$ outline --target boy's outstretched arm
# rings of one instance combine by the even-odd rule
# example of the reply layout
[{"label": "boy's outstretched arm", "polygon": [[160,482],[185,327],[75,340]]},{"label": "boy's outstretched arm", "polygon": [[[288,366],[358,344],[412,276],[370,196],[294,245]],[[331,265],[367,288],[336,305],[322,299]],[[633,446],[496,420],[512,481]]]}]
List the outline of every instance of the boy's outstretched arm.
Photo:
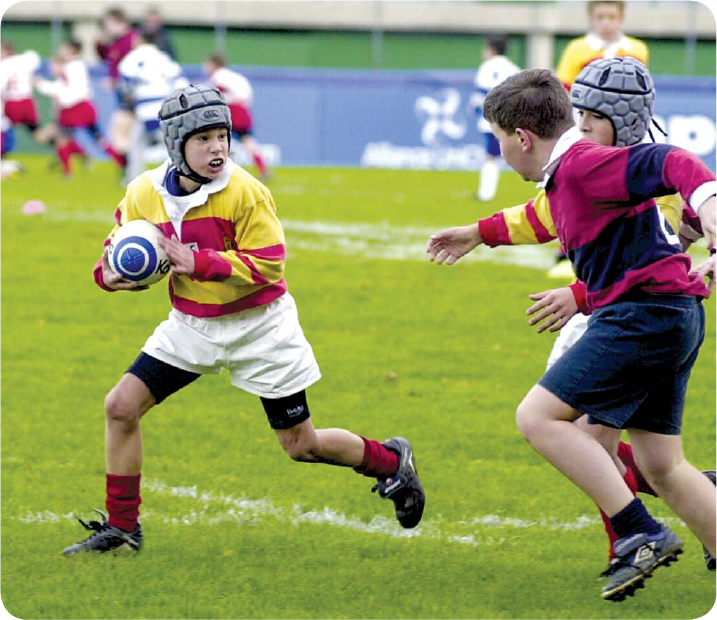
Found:
[{"label": "boy's outstretched arm", "polygon": [[427,248],[431,260],[439,264],[443,263],[452,264],[479,245],[484,244],[490,247],[505,245],[540,244],[556,239],[556,233],[545,191],[541,190],[536,197],[524,204],[504,209],[472,225],[447,229],[431,236]]},{"label": "boy's outstretched arm", "polygon": [[453,264],[463,256],[482,243],[478,223],[468,225],[449,228],[436,233],[429,238],[427,246],[427,251],[430,256],[430,260],[439,264],[445,263],[449,265]]}]

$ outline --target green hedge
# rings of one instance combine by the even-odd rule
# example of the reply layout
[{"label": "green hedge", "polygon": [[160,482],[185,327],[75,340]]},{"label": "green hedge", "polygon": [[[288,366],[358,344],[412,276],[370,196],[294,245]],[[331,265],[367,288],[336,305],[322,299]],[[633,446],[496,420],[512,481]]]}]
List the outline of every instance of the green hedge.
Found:
[{"label": "green hedge", "polygon": [[[245,65],[351,68],[372,68],[374,64],[374,41],[370,32],[281,31],[228,29],[226,35],[226,53],[231,63]],[[381,38],[379,68],[392,69],[475,69],[480,63],[484,37],[470,34],[410,33],[386,32]],[[202,63],[208,52],[215,48],[216,36],[212,28],[172,27],[170,31],[179,62],[187,64]],[[0,27],[1,38],[14,42],[18,49],[36,49],[44,58],[52,54],[52,33],[49,23],[3,22]],[[651,53],[650,67],[656,74],[684,75],[688,73],[685,40],[646,39]],[[696,43],[693,75],[716,75],[715,40],[701,40]],[[525,66],[526,40],[524,36],[512,35],[510,39],[509,57],[520,66]],[[555,58],[557,59],[571,37],[555,37]],[[62,36],[69,36],[70,24],[63,24]]]}]

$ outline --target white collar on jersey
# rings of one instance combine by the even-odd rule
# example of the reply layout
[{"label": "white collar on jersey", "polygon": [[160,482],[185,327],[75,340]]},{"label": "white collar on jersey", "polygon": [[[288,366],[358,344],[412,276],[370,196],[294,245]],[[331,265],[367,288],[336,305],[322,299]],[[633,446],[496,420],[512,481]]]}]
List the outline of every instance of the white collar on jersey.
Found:
[{"label": "white collar on jersey", "polygon": [[233,171],[236,166],[231,159],[227,159],[221,174],[209,183],[203,184],[192,193],[185,196],[174,196],[169,193],[163,184],[166,175],[172,164],[169,157],[162,165],[147,172],[150,177],[153,187],[162,198],[164,203],[166,213],[172,223],[179,238],[181,239],[181,223],[185,214],[191,209],[207,202],[209,195],[225,189],[228,184]]},{"label": "white collar on jersey", "polygon": [[603,51],[603,58],[611,58],[615,57],[619,49],[628,50],[631,43],[623,33],[618,40],[614,42],[609,42],[603,39],[593,32],[589,32],[585,37],[585,42],[594,50],[599,51]]},{"label": "white collar on jersey", "polygon": [[231,159],[227,158],[225,165],[220,175],[215,179],[206,184],[202,184],[193,192],[185,196],[172,196],[163,185],[164,180],[167,173],[172,164],[169,158],[161,166],[149,171],[150,177],[154,188],[164,199],[165,195],[182,203],[191,203],[186,208],[190,208],[204,204],[209,194],[215,193],[225,188],[228,184],[234,168],[236,165]]},{"label": "white collar on jersey", "polygon": [[548,163],[543,167],[544,177],[542,181],[535,186],[539,188],[545,188],[549,180],[558,168],[562,157],[570,147],[580,140],[584,138],[582,133],[575,125],[560,136],[553,149],[550,155]]}]

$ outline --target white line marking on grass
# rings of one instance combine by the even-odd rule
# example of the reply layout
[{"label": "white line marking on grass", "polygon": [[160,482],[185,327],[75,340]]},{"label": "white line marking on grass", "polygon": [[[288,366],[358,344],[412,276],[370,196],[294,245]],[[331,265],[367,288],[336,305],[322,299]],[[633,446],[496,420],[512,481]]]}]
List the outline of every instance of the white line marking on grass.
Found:
[{"label": "white line marking on grass", "polygon": [[[428,263],[428,256],[425,250],[428,237],[437,231],[437,227],[397,226],[386,223],[346,223],[322,221],[306,221],[283,219],[282,223],[287,233],[289,251],[295,249],[328,252],[372,258],[392,260],[417,260]],[[548,268],[554,263],[554,250],[552,246],[529,245],[518,247],[506,246],[495,248],[481,246],[463,258],[461,262],[473,262],[480,261],[515,265],[543,270]]]},{"label": "white line marking on grass", "polygon": [[17,520],[27,523],[56,523],[65,520],[72,520],[75,518],[73,513],[69,513],[58,515],[50,511],[47,510],[34,513],[29,511],[24,515],[16,517]]},{"label": "white line marking on grass", "polygon": [[[429,236],[437,231],[437,227],[399,226],[383,223],[312,221],[282,219],[282,224],[287,233],[289,251],[304,250],[356,256],[368,259],[429,261],[425,248]],[[487,262],[514,265],[543,270],[547,269],[554,263],[554,246],[527,245],[518,247],[506,246],[491,249],[483,245],[462,258],[460,262]],[[51,207],[42,217],[47,222],[94,222],[107,224],[108,233],[114,222],[114,213],[106,210],[71,211],[54,211]]]},{"label": "white line marking on grass", "polygon": [[[427,519],[414,529],[403,529],[394,519],[381,515],[375,516],[368,522],[353,518],[328,507],[317,510],[304,510],[297,503],[290,508],[277,506],[269,498],[252,499],[235,496],[221,492],[201,491],[195,486],[172,486],[158,479],[143,479],[142,492],[178,498],[191,506],[188,511],[171,515],[156,509],[143,509],[142,520],[155,520],[174,525],[215,525],[228,522],[244,525],[273,520],[298,526],[304,523],[330,526],[366,534],[375,534],[396,538],[418,538],[440,540],[471,546],[489,546],[503,543],[505,538],[492,536],[490,531],[533,528],[566,531],[574,531],[600,526],[601,520],[596,516],[582,515],[571,521],[560,520],[555,517],[544,517],[537,519],[523,519],[492,514],[476,516],[472,519],[454,523],[437,520]],[[30,512],[14,518],[20,522],[42,524],[76,520],[74,513],[58,514],[46,510],[38,512]],[[661,520],[671,525],[684,525],[679,519],[672,517]],[[385,509],[393,511],[392,505],[387,505]]]},{"label": "white line marking on grass", "polygon": [[572,531],[585,529],[601,523],[601,519],[597,517],[592,517],[584,515],[578,517],[573,521],[560,521],[554,517],[544,518],[533,520],[519,519],[508,517],[500,517],[497,515],[486,515],[473,518],[468,524],[485,526],[500,527],[529,528],[534,527],[545,528],[553,530]]},{"label": "white line marking on grass", "polygon": [[91,222],[104,223],[111,227],[114,223],[114,211],[102,210],[95,210],[87,211],[83,210],[77,211],[57,211],[53,210],[54,204],[42,215],[42,220],[53,222]]}]

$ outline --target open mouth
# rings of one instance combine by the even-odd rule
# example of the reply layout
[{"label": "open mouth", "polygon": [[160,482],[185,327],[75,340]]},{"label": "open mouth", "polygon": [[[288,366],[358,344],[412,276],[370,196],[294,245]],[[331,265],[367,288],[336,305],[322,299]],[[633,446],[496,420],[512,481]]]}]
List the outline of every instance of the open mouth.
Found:
[{"label": "open mouth", "polygon": [[210,161],[208,165],[213,170],[220,170],[224,164],[224,159],[220,158],[215,158]]}]

